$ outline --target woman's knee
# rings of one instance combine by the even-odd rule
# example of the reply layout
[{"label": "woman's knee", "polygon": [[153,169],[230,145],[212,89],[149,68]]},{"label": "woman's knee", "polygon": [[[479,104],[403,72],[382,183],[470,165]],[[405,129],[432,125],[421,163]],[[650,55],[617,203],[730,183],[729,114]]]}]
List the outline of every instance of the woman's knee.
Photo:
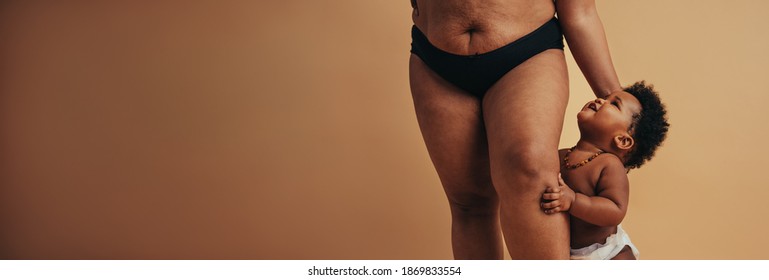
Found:
[{"label": "woman's knee", "polygon": [[558,163],[557,158],[557,149],[546,149],[535,147],[531,147],[523,149],[518,149],[491,159],[491,174],[493,183],[497,193],[501,199],[511,200],[522,199],[528,200],[534,197],[539,197],[546,188],[552,186],[557,186]]},{"label": "woman's knee", "polygon": [[497,214],[499,205],[498,198],[492,186],[489,185],[482,188],[486,190],[468,190],[466,189],[462,190],[446,191],[447,196],[451,210],[452,215],[456,217],[468,217],[489,216],[493,216]]}]

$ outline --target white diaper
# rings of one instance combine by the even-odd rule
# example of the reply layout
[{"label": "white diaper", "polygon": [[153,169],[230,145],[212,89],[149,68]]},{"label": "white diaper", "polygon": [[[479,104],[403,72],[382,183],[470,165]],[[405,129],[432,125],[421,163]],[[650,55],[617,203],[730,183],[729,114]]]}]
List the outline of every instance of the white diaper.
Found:
[{"label": "white diaper", "polygon": [[614,257],[626,246],[630,247],[636,259],[639,259],[639,253],[636,247],[632,243],[626,232],[622,230],[621,226],[618,225],[616,233],[609,236],[604,244],[596,243],[584,248],[576,249],[571,249],[571,260],[608,260]]}]

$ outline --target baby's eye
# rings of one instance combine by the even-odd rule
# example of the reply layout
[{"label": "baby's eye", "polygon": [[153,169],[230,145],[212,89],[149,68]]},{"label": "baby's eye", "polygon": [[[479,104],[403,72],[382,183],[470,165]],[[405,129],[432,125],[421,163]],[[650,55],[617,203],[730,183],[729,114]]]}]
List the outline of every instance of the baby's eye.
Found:
[{"label": "baby's eye", "polygon": [[619,108],[619,103],[615,101],[611,103],[613,105],[618,108]]}]

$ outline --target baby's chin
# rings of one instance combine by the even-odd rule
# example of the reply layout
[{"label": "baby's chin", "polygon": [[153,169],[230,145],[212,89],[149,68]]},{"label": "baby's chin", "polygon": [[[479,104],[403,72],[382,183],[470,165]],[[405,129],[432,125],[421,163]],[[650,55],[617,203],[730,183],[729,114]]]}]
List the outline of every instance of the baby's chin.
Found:
[{"label": "baby's chin", "polygon": [[592,111],[588,109],[587,110],[583,110],[577,113],[577,119],[578,123],[588,120],[591,116],[592,117],[595,112]]}]

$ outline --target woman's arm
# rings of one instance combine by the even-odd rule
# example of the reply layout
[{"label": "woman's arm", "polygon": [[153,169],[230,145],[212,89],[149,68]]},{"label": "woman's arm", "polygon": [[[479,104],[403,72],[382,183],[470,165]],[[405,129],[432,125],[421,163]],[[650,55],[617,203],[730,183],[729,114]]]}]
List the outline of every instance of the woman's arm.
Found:
[{"label": "woman's arm", "polygon": [[556,5],[557,14],[569,47],[577,63],[596,96],[602,98],[615,91],[622,89],[612,62],[603,26],[596,9],[594,0],[557,0]]}]

